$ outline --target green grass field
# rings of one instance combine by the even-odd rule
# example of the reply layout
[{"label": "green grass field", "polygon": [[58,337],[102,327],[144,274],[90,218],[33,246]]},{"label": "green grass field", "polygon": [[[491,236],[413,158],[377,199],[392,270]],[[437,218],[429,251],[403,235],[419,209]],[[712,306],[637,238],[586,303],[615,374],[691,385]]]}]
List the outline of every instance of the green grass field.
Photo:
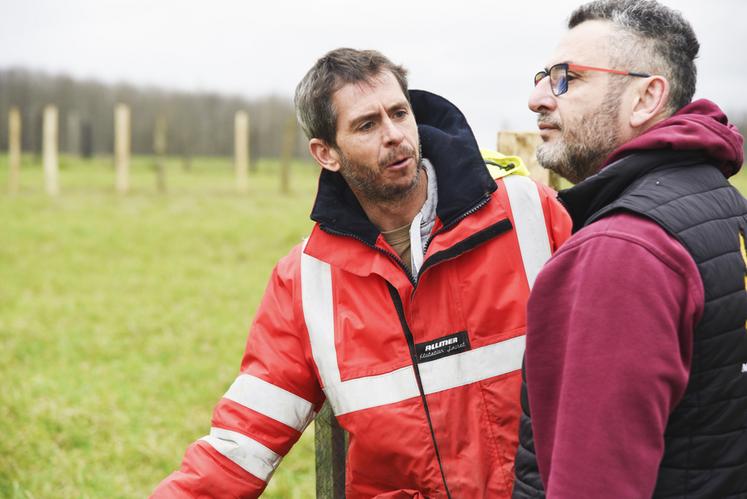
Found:
[{"label": "green grass field", "polygon": [[[261,162],[246,195],[235,194],[230,159],[196,159],[187,174],[176,159],[167,163],[168,193],[158,195],[150,158],[136,158],[132,165],[132,193],[124,197],[114,194],[112,160],[61,161],[61,195],[54,200],[44,195],[40,165],[25,157],[19,195],[7,196],[7,157],[0,155],[0,379],[0,497],[145,497],[179,462],[187,444],[209,431],[211,410],[237,374],[250,322],[274,263],[310,230],[309,212],[315,191],[317,168],[310,164],[293,165],[290,195],[280,196],[277,163]],[[283,463],[266,492],[267,497],[314,497],[313,429],[309,429]]]},{"label": "green grass field", "polygon": [[[230,159],[194,159],[191,171],[184,171],[178,159],[167,162],[168,194],[157,194],[151,158],[135,158],[132,169],[132,192],[125,197],[114,193],[111,159],[102,158],[87,162],[63,158],[61,162],[61,196],[52,199],[44,195],[40,164],[25,157],[19,194],[7,195],[7,156],[0,157],[0,418],[0,497],[16,498],[101,497],[143,497],[178,464],[187,445],[209,431],[211,409],[236,376],[248,328],[274,263],[307,233],[312,226],[308,218],[316,184],[317,168],[312,164],[295,163],[292,174],[292,195],[280,196],[276,162],[260,162],[247,195],[235,194]],[[314,497],[313,428],[309,430],[286,458],[268,487],[265,497]],[[747,193],[747,171],[734,180]]]}]

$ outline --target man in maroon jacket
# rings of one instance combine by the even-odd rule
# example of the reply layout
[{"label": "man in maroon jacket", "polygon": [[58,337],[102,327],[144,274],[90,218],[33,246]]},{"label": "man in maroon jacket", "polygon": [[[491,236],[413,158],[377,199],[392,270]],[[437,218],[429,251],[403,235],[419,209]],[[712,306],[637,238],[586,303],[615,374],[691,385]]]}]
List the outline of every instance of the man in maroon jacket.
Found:
[{"label": "man in maroon jacket", "polygon": [[579,7],[569,18],[569,30],[536,78],[528,106],[537,114],[542,143],[537,151],[540,163],[577,184],[559,195],[574,220],[574,234],[540,272],[529,301],[523,410],[514,497],[600,498],[605,497],[747,497],[747,294],[745,287],[744,231],[747,226],[747,202],[726,180],[742,167],[743,137],[714,103],[704,100],[691,101],[695,89],[698,42],[689,23],[677,12],[650,0],[600,0]]}]

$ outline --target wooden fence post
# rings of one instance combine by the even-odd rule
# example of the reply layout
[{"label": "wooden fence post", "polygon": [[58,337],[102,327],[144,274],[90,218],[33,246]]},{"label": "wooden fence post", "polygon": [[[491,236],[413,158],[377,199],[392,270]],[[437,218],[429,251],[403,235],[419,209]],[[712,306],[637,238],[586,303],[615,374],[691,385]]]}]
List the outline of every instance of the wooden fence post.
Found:
[{"label": "wooden fence post", "polygon": [[235,115],[234,160],[237,190],[241,193],[247,192],[248,187],[248,172],[249,138],[249,114],[245,111],[237,111]]},{"label": "wooden fence post", "polygon": [[290,191],[290,169],[296,142],[296,121],[294,116],[288,120],[284,129],[283,143],[282,148],[280,168],[280,190],[282,194],[288,194]]},{"label": "wooden fence post", "polygon": [[257,169],[256,161],[252,161],[251,154],[252,154],[251,147],[251,118],[247,111],[247,120],[246,143],[246,156],[247,168],[249,172],[256,173]]},{"label": "wooden fence post", "polygon": [[47,194],[55,197],[59,192],[59,174],[58,151],[58,111],[55,106],[49,105],[44,108],[43,119],[43,166],[45,178],[45,186]]},{"label": "wooden fence post", "polygon": [[9,193],[16,193],[19,188],[21,153],[21,143],[22,125],[20,112],[18,108],[12,107],[9,113]]},{"label": "wooden fence post", "polygon": [[498,151],[504,154],[518,156],[522,159],[529,169],[531,177],[536,180],[557,190],[559,187],[559,178],[555,173],[541,167],[538,162],[536,156],[536,150],[542,140],[538,132],[520,132],[502,131],[498,133]]},{"label": "wooden fence post", "polygon": [[341,499],[345,497],[345,462],[347,443],[345,431],[339,426],[328,402],[325,403],[315,420],[315,449],[316,471],[316,498],[321,499]]},{"label": "wooden fence post", "polygon": [[125,104],[119,103],[115,109],[115,188],[118,193],[126,193],[129,189],[130,137],[130,108]]},{"label": "wooden fence post", "polygon": [[166,117],[161,114],[156,119],[154,130],[154,136],[153,149],[156,156],[155,163],[157,182],[157,190],[162,193],[166,192],[166,180],[164,158],[167,148],[167,124]]}]

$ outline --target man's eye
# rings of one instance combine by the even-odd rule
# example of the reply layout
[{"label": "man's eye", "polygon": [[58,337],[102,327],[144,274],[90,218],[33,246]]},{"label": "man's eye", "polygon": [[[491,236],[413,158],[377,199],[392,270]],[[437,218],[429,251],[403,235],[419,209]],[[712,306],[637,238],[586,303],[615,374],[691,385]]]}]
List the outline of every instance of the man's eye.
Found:
[{"label": "man's eye", "polygon": [[358,129],[361,131],[367,131],[373,128],[373,122],[369,121],[367,121],[360,125]]},{"label": "man's eye", "polygon": [[405,109],[401,110],[395,111],[394,116],[396,118],[400,118],[398,119],[405,118],[408,114],[408,113]]}]

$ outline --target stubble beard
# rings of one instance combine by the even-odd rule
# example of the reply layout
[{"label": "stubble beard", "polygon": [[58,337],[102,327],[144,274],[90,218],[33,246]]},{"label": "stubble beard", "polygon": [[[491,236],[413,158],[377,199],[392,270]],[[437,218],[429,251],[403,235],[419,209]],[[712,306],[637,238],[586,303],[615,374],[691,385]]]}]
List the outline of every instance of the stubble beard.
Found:
[{"label": "stubble beard", "polygon": [[[344,154],[340,153],[340,173],[351,189],[358,195],[362,196],[370,202],[391,204],[402,201],[415,191],[421,180],[421,153],[408,146],[402,145],[386,156],[375,168],[352,161]],[[384,184],[381,180],[381,175],[387,165],[404,155],[408,155],[415,160],[416,170],[410,181],[404,184]]]},{"label": "stubble beard", "polygon": [[553,171],[575,184],[597,173],[610,153],[618,147],[619,143],[618,121],[619,115],[620,94],[615,95],[611,91],[604,100],[603,105],[582,117],[574,124],[561,124],[553,120],[549,115],[541,113],[538,117],[538,122],[548,123],[559,127],[560,140],[555,143],[543,142],[537,149],[537,160],[543,167]]}]

